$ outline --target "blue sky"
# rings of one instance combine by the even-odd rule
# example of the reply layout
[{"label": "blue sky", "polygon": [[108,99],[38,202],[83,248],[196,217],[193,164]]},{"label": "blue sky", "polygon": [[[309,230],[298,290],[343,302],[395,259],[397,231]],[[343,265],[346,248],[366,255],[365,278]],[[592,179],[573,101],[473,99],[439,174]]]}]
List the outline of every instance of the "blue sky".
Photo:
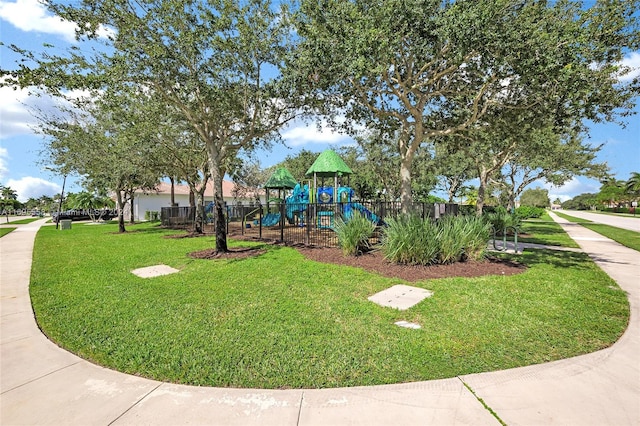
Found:
[{"label": "blue sky", "polygon": [[[43,146],[43,138],[32,129],[36,123],[28,107],[55,108],[55,103],[46,97],[32,95],[29,90],[14,90],[10,88],[0,88],[0,183],[17,191],[20,200],[59,193],[62,185],[62,177],[47,171],[40,155]],[[44,42],[54,44],[62,48],[73,43],[74,25],[63,21],[47,12],[36,0],[20,0],[10,1],[0,0],[0,39],[5,45],[14,44],[26,49],[41,50]],[[632,171],[640,171],[640,108],[636,102],[635,111],[639,114],[628,119],[626,129],[614,124],[594,124],[590,126],[590,143],[596,145],[605,144],[597,160],[607,162],[616,178],[627,180]],[[260,156],[261,165],[266,168],[303,149],[319,152],[327,148],[353,143],[351,138],[334,132],[325,126],[320,129],[314,124],[297,123],[282,132],[286,146],[277,146]],[[558,189],[542,183],[535,183],[530,187],[544,187],[548,189],[552,200],[558,197],[564,200],[585,192],[597,192],[600,184],[595,180],[578,177]],[[15,68],[15,56],[5,47],[0,47],[0,66],[4,69]],[[636,68],[636,76],[640,71],[640,52],[631,52],[625,59],[626,64]],[[77,192],[81,190],[72,176],[68,181],[65,191]]]}]

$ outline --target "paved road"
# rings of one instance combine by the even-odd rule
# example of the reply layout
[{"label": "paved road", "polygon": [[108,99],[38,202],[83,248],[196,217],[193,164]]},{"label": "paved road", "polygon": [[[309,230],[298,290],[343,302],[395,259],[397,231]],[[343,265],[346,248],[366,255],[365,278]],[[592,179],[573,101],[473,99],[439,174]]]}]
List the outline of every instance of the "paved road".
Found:
[{"label": "paved road", "polygon": [[637,253],[579,225],[567,223],[552,215],[579,244],[628,294],[631,312],[629,327],[619,341],[611,347],[594,353],[540,365],[431,381],[382,386],[330,389],[258,390],[185,386],[159,382],[120,373],[96,366],[57,347],[41,333],[35,322],[28,291],[33,243],[37,230],[47,219],[23,226],[0,239],[0,424],[5,425],[139,425],[213,424],[266,425],[452,425],[500,425],[484,404],[510,425],[640,425],[640,286],[637,279],[640,272],[640,258]]},{"label": "paved road", "polygon": [[578,218],[589,220],[596,223],[604,224],[634,231],[640,232],[640,218],[617,216],[606,214],[592,213],[584,211],[580,211],[568,210],[570,211],[560,210],[560,212]]}]

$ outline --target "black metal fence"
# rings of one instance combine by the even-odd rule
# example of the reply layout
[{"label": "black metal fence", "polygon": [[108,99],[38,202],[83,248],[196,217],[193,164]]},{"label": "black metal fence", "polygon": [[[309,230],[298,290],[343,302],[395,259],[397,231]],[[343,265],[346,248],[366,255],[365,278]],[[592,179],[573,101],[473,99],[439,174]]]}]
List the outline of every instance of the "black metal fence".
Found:
[{"label": "black metal fence", "polygon": [[193,225],[195,221],[196,213],[196,208],[190,207],[163,207],[161,210],[160,218],[162,226],[169,227],[183,227]]},{"label": "black metal fence", "polygon": [[[275,241],[288,244],[298,244],[325,247],[334,247],[338,245],[337,235],[334,231],[335,222],[338,218],[347,221],[356,211],[379,226],[384,226],[385,220],[391,217],[397,217],[402,211],[400,202],[363,201],[344,203],[272,203],[268,206],[242,205],[227,206],[227,233],[263,240]],[[173,228],[185,228],[193,225],[196,217],[195,207],[167,207],[161,209],[161,222],[163,226]],[[453,204],[413,203],[408,211],[423,218],[438,218],[445,215],[455,215],[459,213],[459,205]],[[380,233],[375,232],[372,243],[376,243]],[[211,218],[206,222],[215,223]]]}]

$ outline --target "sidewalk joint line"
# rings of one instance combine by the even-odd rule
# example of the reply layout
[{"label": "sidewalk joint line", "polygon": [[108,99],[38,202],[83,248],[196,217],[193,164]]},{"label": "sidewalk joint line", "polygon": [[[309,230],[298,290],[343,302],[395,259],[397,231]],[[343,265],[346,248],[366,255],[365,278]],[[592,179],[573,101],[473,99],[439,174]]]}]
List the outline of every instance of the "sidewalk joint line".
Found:
[{"label": "sidewalk joint line", "polygon": [[297,418],[296,426],[298,426],[300,425],[300,421],[302,406],[304,398],[305,391],[303,390],[300,398],[298,415]]},{"label": "sidewalk joint line", "polygon": [[22,387],[51,375],[68,368],[83,362],[87,361],[80,359],[77,361],[59,368],[37,377],[27,381],[10,389],[3,391],[0,395],[3,395],[14,390]]},{"label": "sidewalk joint line", "polygon": [[108,426],[111,426],[136,406],[139,404],[148,397],[151,393],[155,392],[158,388],[164,384],[165,383],[160,383],[144,395],[138,400],[136,401],[129,407],[108,424]]},{"label": "sidewalk joint line", "polygon": [[462,383],[465,387],[482,405],[486,410],[490,412],[497,421],[503,426],[507,426],[507,425],[498,415],[492,408],[488,406],[484,400],[478,396],[472,388],[459,376],[456,377],[462,382]]}]

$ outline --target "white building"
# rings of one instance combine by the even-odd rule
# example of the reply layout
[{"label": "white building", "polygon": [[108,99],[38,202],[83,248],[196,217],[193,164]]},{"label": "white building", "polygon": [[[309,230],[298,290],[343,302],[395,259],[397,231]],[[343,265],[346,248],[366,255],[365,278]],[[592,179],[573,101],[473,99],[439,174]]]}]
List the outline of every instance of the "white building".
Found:
[{"label": "white building", "polygon": [[[160,212],[162,207],[171,207],[171,183],[162,182],[153,190],[149,190],[145,191],[141,190],[136,191],[133,202],[133,206],[134,220],[141,221],[147,219],[147,212]],[[228,206],[243,204],[256,203],[256,191],[238,187],[231,181],[223,180],[223,199]],[[174,187],[174,199],[177,206],[182,207],[188,207],[190,204],[189,200],[190,190],[188,185],[180,185],[176,184]],[[213,186],[211,180],[207,185],[204,198],[205,206],[213,201]],[[260,190],[258,192],[261,204],[265,204],[265,198],[264,191]],[[130,206],[126,205],[124,213],[127,220],[130,214]]]}]

